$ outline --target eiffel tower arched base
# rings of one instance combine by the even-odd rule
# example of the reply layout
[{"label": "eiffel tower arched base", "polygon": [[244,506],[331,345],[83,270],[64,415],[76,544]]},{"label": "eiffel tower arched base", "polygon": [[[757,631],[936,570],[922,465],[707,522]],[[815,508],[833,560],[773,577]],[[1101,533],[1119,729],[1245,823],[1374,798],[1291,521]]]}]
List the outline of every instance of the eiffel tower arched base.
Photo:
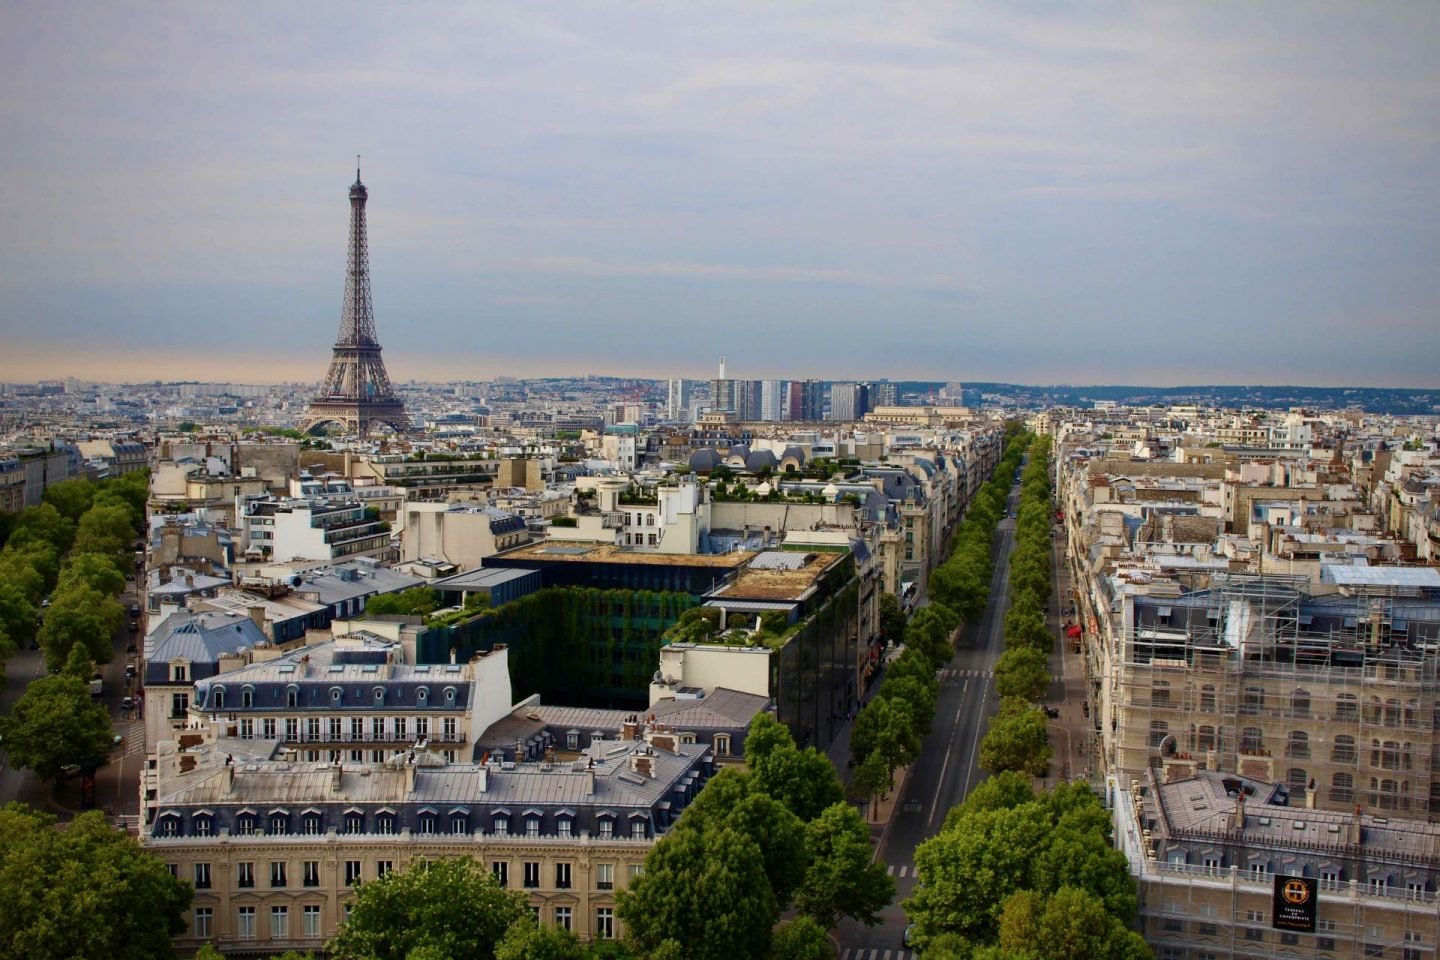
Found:
[{"label": "eiffel tower arched base", "polygon": [[307,419],[301,429],[302,433],[309,434],[319,427],[331,423],[338,425],[348,435],[369,436],[377,426],[387,426],[397,434],[404,434],[410,431],[411,426],[402,404],[398,401],[358,404],[351,401],[337,401],[315,400],[307,408]]}]

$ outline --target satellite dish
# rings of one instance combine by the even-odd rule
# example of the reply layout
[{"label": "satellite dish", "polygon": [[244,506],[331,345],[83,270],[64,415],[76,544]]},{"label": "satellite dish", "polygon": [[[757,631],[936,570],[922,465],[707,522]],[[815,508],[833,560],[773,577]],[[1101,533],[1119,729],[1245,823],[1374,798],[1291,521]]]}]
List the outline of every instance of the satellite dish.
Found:
[{"label": "satellite dish", "polygon": [[1177,741],[1173,735],[1167,735],[1160,741],[1160,750],[1163,757],[1173,757],[1177,749]]},{"label": "satellite dish", "polygon": [[290,577],[290,585],[293,587],[298,587],[303,583],[301,575],[297,574]]}]

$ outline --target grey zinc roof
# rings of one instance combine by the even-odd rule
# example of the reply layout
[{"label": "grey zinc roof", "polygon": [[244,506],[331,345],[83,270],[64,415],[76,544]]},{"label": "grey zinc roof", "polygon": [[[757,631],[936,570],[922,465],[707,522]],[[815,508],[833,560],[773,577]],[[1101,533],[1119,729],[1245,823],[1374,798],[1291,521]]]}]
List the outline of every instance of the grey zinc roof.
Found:
[{"label": "grey zinc roof", "polygon": [[[577,805],[624,808],[649,807],[660,801],[697,766],[710,748],[699,744],[679,744],[674,751],[655,749],[640,741],[595,743],[586,753],[596,764],[587,770],[582,762],[553,764],[523,763],[510,770],[470,763],[447,764],[429,757],[417,766],[414,790],[407,793],[405,764],[394,760],[377,764],[341,765],[341,789],[333,789],[333,764],[269,760],[277,745],[269,741],[245,741],[223,738],[188,752],[198,757],[195,769],[169,778],[158,800],[162,807],[217,804],[240,805],[367,803],[409,803],[510,805],[516,815],[526,806]],[[651,751],[654,775],[647,778],[630,773],[629,760],[638,751]],[[224,760],[231,755],[235,771],[232,783]],[[593,793],[587,772],[595,773]]]},{"label": "grey zinc roof", "polygon": [[319,602],[328,606],[358,597],[399,591],[424,583],[421,578],[385,567],[358,564],[352,562],[306,572],[296,588],[297,592],[314,594]]},{"label": "grey zinc roof", "polygon": [[675,728],[690,729],[713,727],[746,727],[755,715],[768,709],[770,698],[724,688],[718,688],[700,700],[665,700],[652,705],[651,711],[657,719]]},{"label": "grey zinc roof", "polygon": [[169,616],[152,634],[147,659],[157,662],[167,662],[182,658],[192,663],[217,661],[221,655],[268,642],[267,635],[248,617],[226,612],[177,612]]}]

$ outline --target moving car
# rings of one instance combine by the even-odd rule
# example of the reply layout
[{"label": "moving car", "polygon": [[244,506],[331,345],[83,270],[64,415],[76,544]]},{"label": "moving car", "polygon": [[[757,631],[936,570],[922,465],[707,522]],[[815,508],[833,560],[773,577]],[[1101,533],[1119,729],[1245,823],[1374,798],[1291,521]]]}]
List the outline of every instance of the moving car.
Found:
[{"label": "moving car", "polygon": [[1058,719],[1060,714],[1059,708],[1047,705],[1043,708],[1046,716],[1051,719]]},{"label": "moving car", "polygon": [[141,611],[141,609],[138,603],[132,603],[129,610],[131,618],[139,618]]}]

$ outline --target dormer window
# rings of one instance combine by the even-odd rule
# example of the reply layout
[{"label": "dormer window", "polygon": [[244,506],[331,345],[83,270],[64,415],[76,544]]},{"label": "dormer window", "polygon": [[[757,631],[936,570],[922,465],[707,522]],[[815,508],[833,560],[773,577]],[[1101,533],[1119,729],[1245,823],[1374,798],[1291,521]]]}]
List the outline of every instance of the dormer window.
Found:
[{"label": "dormer window", "polygon": [[225,692],[225,687],[217,687],[213,689],[211,709],[215,711],[219,711],[224,709]]},{"label": "dormer window", "polygon": [[385,691],[383,687],[377,687],[374,688],[373,693],[374,701],[378,704],[383,704],[385,697]]},{"label": "dormer window", "polygon": [[500,815],[493,818],[493,831],[496,836],[508,836],[509,820],[507,816]]},{"label": "dormer window", "polygon": [[171,674],[170,678],[172,682],[188,682],[188,665],[183,663],[172,663],[171,668]]},{"label": "dormer window", "polygon": [[243,708],[248,709],[253,707],[254,703],[254,689],[248,686],[242,689],[241,695],[242,699],[241,703]]},{"label": "dormer window", "polygon": [[447,687],[444,692],[446,704],[453,704],[456,699],[456,689],[452,687]]},{"label": "dormer window", "polygon": [[291,686],[286,689],[286,708],[296,708],[298,705],[298,687]]},{"label": "dormer window", "polygon": [[332,701],[334,703],[340,703],[343,699],[343,690],[339,687],[332,687],[330,692]]}]

